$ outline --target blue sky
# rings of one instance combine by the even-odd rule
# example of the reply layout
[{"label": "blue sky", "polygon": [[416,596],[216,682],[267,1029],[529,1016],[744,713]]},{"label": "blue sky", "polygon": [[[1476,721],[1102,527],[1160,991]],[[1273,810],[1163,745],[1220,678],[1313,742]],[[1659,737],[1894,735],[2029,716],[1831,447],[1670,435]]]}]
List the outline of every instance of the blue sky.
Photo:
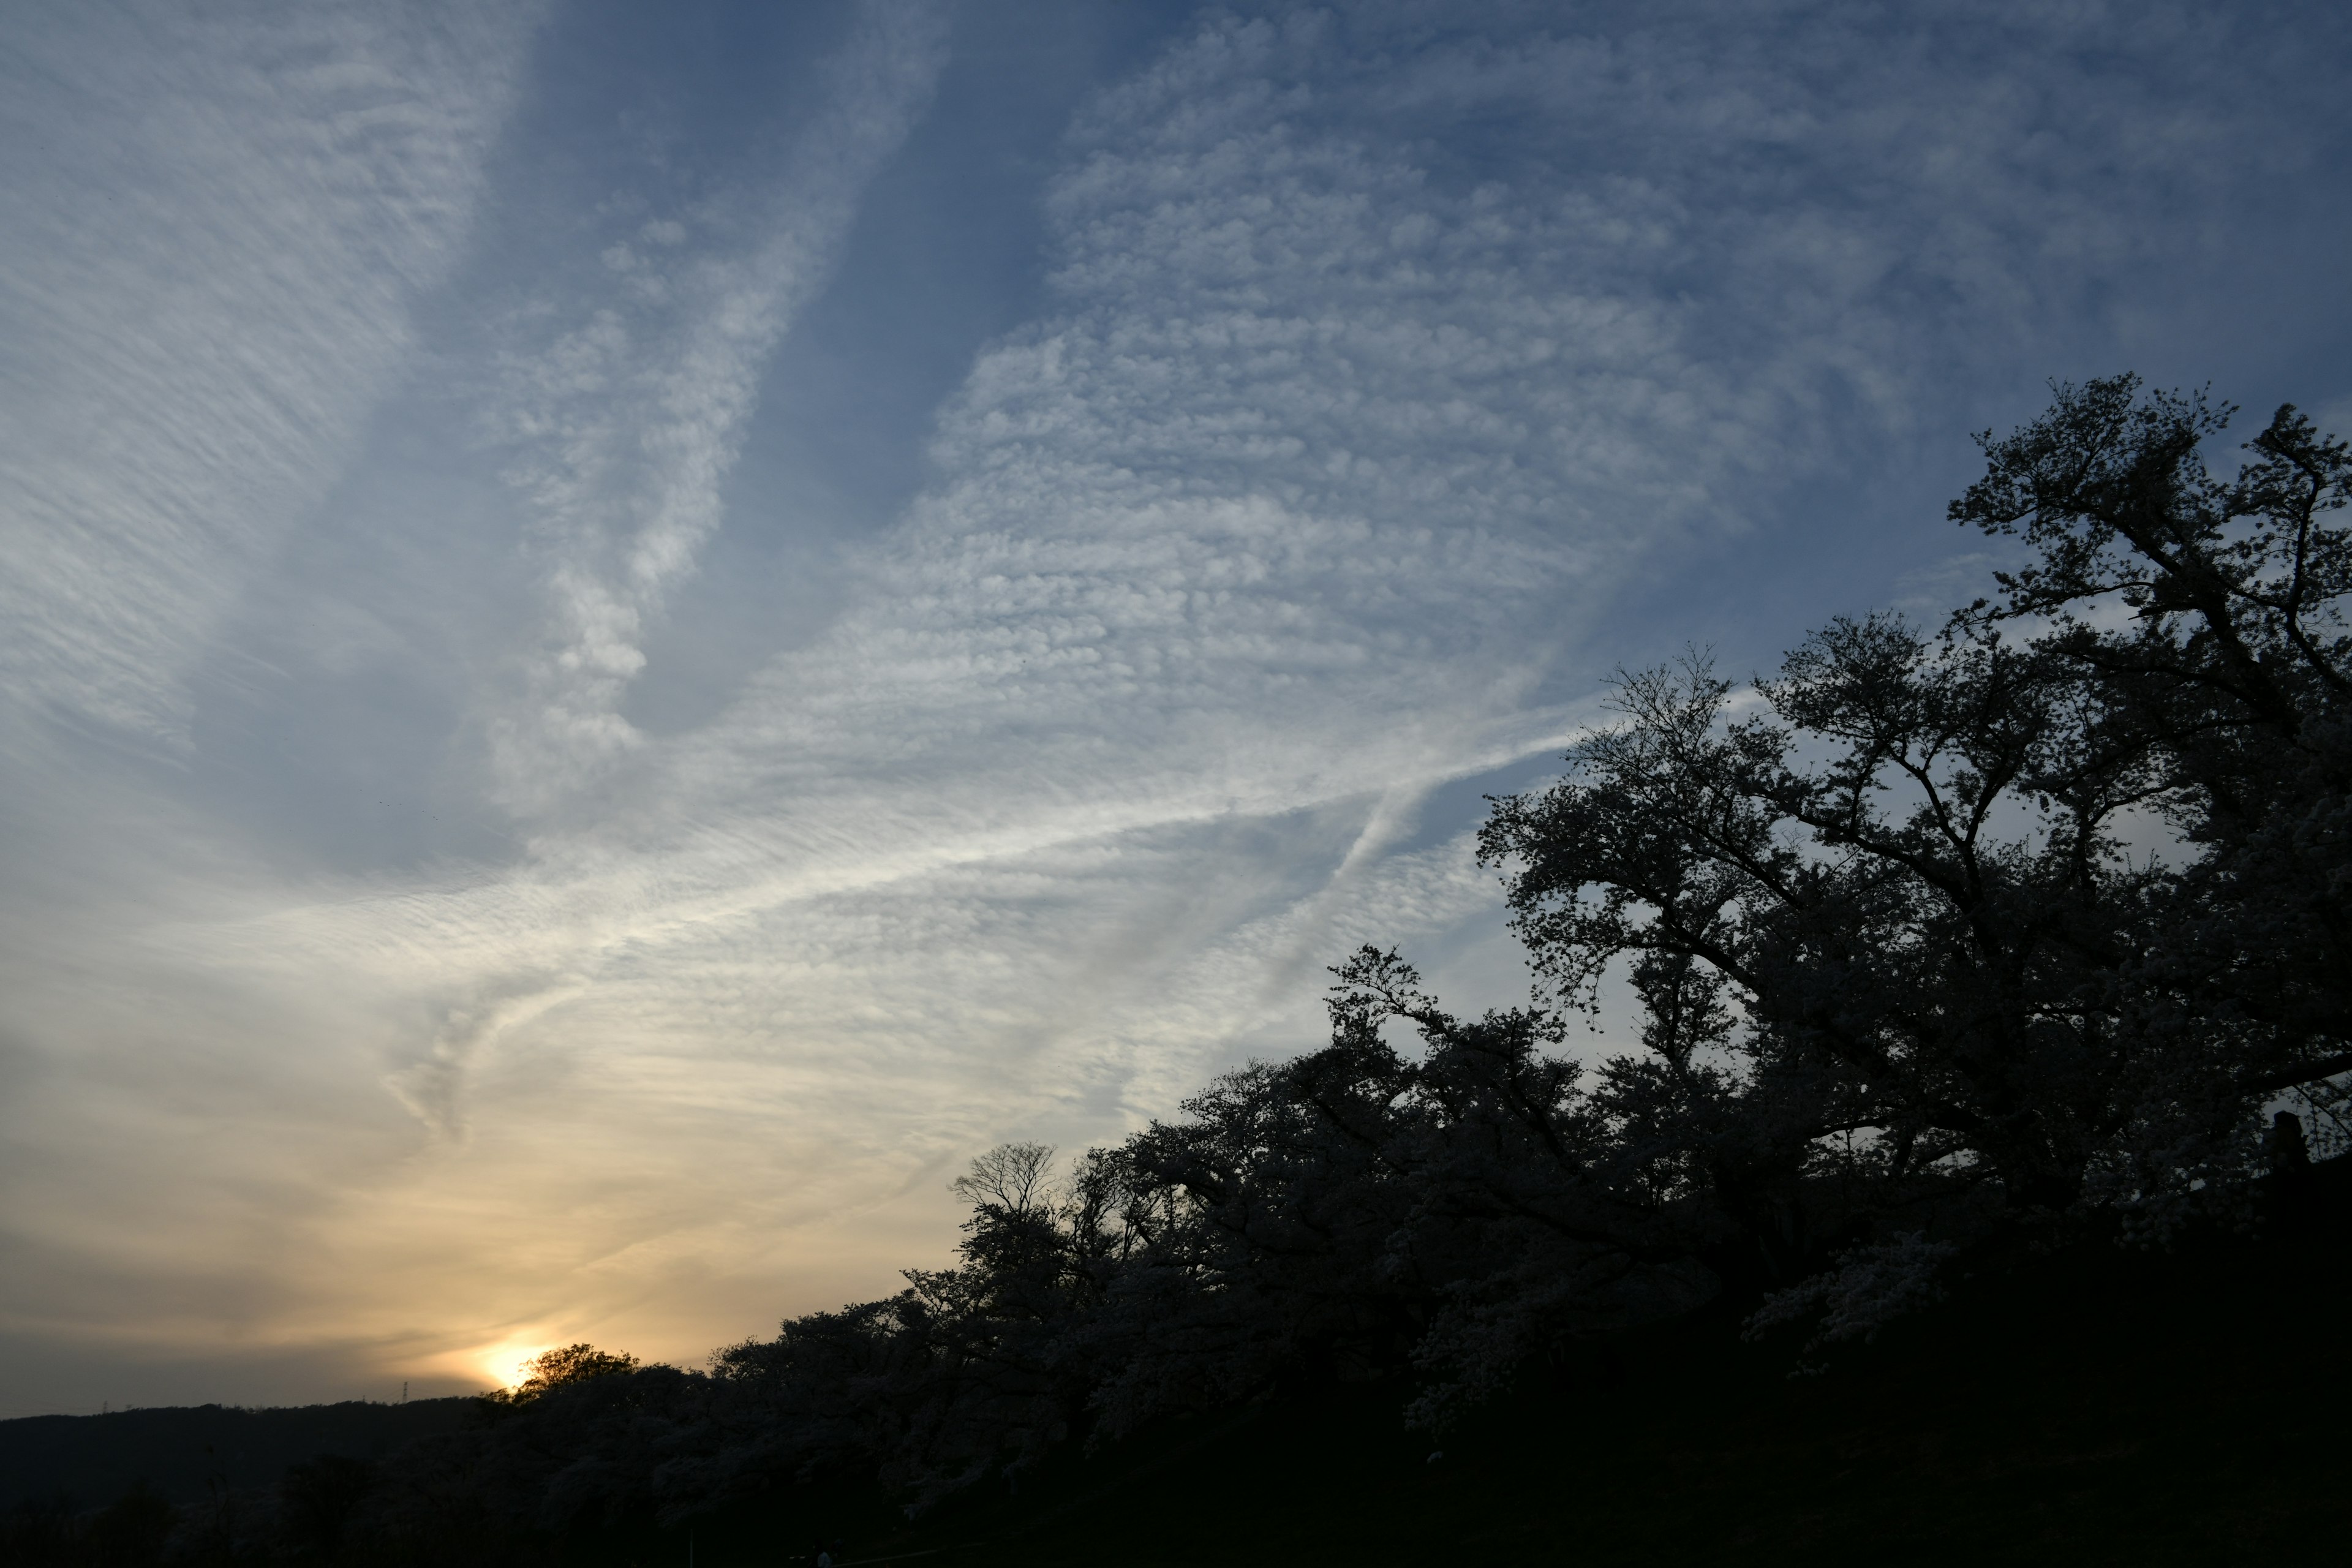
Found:
[{"label": "blue sky", "polygon": [[1345,5],[12,6],[0,32],[0,1415],[131,1403],[289,1401],[484,1386],[539,1346],[580,1338],[681,1361],[943,1259],[955,1234],[946,1180],[992,1142],[1114,1141],[1229,1065],[1315,1044],[1323,968],[1362,940],[1404,946],[1463,1007],[1517,1001],[1527,984],[1468,847],[1486,794],[1547,777],[1615,668],[1703,644],[1750,669],[1833,614],[1966,598],[1989,562],[1941,513],[1973,470],[1969,432],[2029,417],[2047,381],[2125,371],[2349,425],[2342,32],[2319,7],[1349,5]]}]

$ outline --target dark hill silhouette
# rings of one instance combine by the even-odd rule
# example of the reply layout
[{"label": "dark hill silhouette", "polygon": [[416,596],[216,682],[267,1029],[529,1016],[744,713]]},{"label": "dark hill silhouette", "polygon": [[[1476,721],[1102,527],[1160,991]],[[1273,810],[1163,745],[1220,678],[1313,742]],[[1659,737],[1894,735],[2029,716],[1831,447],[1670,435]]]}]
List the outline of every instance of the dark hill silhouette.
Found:
[{"label": "dark hill silhouette", "polygon": [[141,1480],[171,1502],[195,1503],[216,1483],[239,1490],[275,1484],[289,1465],[329,1453],[365,1460],[383,1458],[418,1437],[457,1429],[473,1401],[462,1397],[391,1404],[354,1401],[310,1406],[253,1409],[218,1405],[142,1408],[98,1415],[47,1415],[0,1421],[0,1509],[29,1500],[65,1499],[79,1508],[110,1502]]}]

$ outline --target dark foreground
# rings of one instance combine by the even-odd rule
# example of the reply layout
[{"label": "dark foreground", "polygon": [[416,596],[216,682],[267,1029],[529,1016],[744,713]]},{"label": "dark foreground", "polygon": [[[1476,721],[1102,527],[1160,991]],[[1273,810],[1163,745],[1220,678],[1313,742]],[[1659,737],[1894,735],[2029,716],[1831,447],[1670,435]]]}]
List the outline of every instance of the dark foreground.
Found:
[{"label": "dark foreground", "polygon": [[[944,1564],[1566,1563],[2215,1563],[2345,1560],[2352,1546],[2352,1450],[2339,1370],[2352,1269],[2352,1160],[2320,1169],[2303,1213],[2271,1216],[2263,1240],[2211,1235],[2157,1255],[2098,1246],[1977,1275],[1943,1306],[1837,1355],[1822,1376],[1789,1377],[1797,1342],[1742,1345],[1727,1321],[1697,1321],[1595,1349],[1465,1431],[1413,1441],[1396,1418],[1402,1391],[1363,1388],[1203,1420],[1063,1467],[1014,1497],[898,1533],[855,1518],[835,1527],[855,1562],[929,1550]],[[695,1543],[698,1564],[761,1563],[805,1553],[821,1510],[806,1505],[705,1528]]]},{"label": "dark foreground", "polygon": [[[1402,1387],[1359,1384],[1176,1423],[1089,1457],[1069,1453],[1045,1472],[908,1526],[890,1498],[818,1491],[764,1500],[684,1528],[482,1543],[481,1562],[729,1566],[808,1562],[821,1539],[847,1563],[897,1559],[949,1568],[1063,1564],[1525,1563],[2209,1563],[2335,1560],[2352,1539],[2352,1440],[2342,1408],[2340,1343],[2352,1274],[2352,1160],[2312,1171],[2307,1191],[2263,1217],[2258,1237],[2210,1233],[2154,1254],[2096,1245],[1985,1266],[1940,1307],[1831,1356],[1824,1374],[1790,1379],[1798,1342],[1742,1344],[1727,1314],[1590,1345],[1462,1429],[1434,1440],[1402,1427]],[[164,1538],[117,1511],[58,1532],[19,1512],[0,1552],[12,1564],[158,1562]],[[244,1561],[395,1563],[363,1549]],[[202,1550],[183,1528],[176,1555]]]},{"label": "dark foreground", "polygon": [[132,1409],[100,1416],[47,1415],[0,1421],[0,1510],[28,1500],[101,1501],[114,1500],[139,1483],[171,1504],[194,1504],[223,1489],[243,1491],[277,1485],[288,1467],[326,1453],[366,1460],[381,1458],[411,1440],[457,1429],[473,1400],[439,1397],[399,1404],[357,1402],[286,1408],[246,1409],[218,1405]]}]

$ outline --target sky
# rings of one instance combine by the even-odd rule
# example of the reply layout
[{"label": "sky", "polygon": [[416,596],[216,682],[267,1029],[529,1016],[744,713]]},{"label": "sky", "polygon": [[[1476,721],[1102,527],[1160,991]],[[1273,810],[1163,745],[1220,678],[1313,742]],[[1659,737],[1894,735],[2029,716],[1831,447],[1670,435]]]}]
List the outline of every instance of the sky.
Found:
[{"label": "sky", "polygon": [[2350,43],[2319,5],[1163,4],[1105,0],[142,5],[20,0],[0,23],[0,1416],[179,1403],[279,1404],[492,1387],[538,1348],[581,1340],[681,1364],[949,1259],[960,1215],[945,1184],[992,1144],[1115,1142],[1230,1067],[1316,1046],[1327,967],[1365,941],[1402,948],[1458,1010],[1522,1002],[1528,980],[1471,843],[1487,796],[1552,778],[1617,671],[1703,647],[1744,676],[1832,616],[1970,598],[1992,560],[1942,513],[1976,470],[1970,433],[2031,418],[2051,382],[2126,371],[2244,403],[2247,435],[2282,401],[2352,427]]}]

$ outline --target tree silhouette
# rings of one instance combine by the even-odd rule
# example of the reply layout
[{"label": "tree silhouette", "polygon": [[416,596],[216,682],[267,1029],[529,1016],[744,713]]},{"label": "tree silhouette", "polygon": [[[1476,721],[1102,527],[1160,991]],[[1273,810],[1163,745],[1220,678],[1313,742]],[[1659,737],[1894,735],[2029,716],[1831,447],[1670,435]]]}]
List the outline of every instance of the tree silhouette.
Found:
[{"label": "tree silhouette", "polygon": [[483,1396],[495,1404],[514,1407],[533,1403],[553,1389],[633,1372],[641,1364],[635,1357],[624,1353],[604,1352],[585,1342],[545,1350],[527,1363],[528,1374],[514,1386]]}]

